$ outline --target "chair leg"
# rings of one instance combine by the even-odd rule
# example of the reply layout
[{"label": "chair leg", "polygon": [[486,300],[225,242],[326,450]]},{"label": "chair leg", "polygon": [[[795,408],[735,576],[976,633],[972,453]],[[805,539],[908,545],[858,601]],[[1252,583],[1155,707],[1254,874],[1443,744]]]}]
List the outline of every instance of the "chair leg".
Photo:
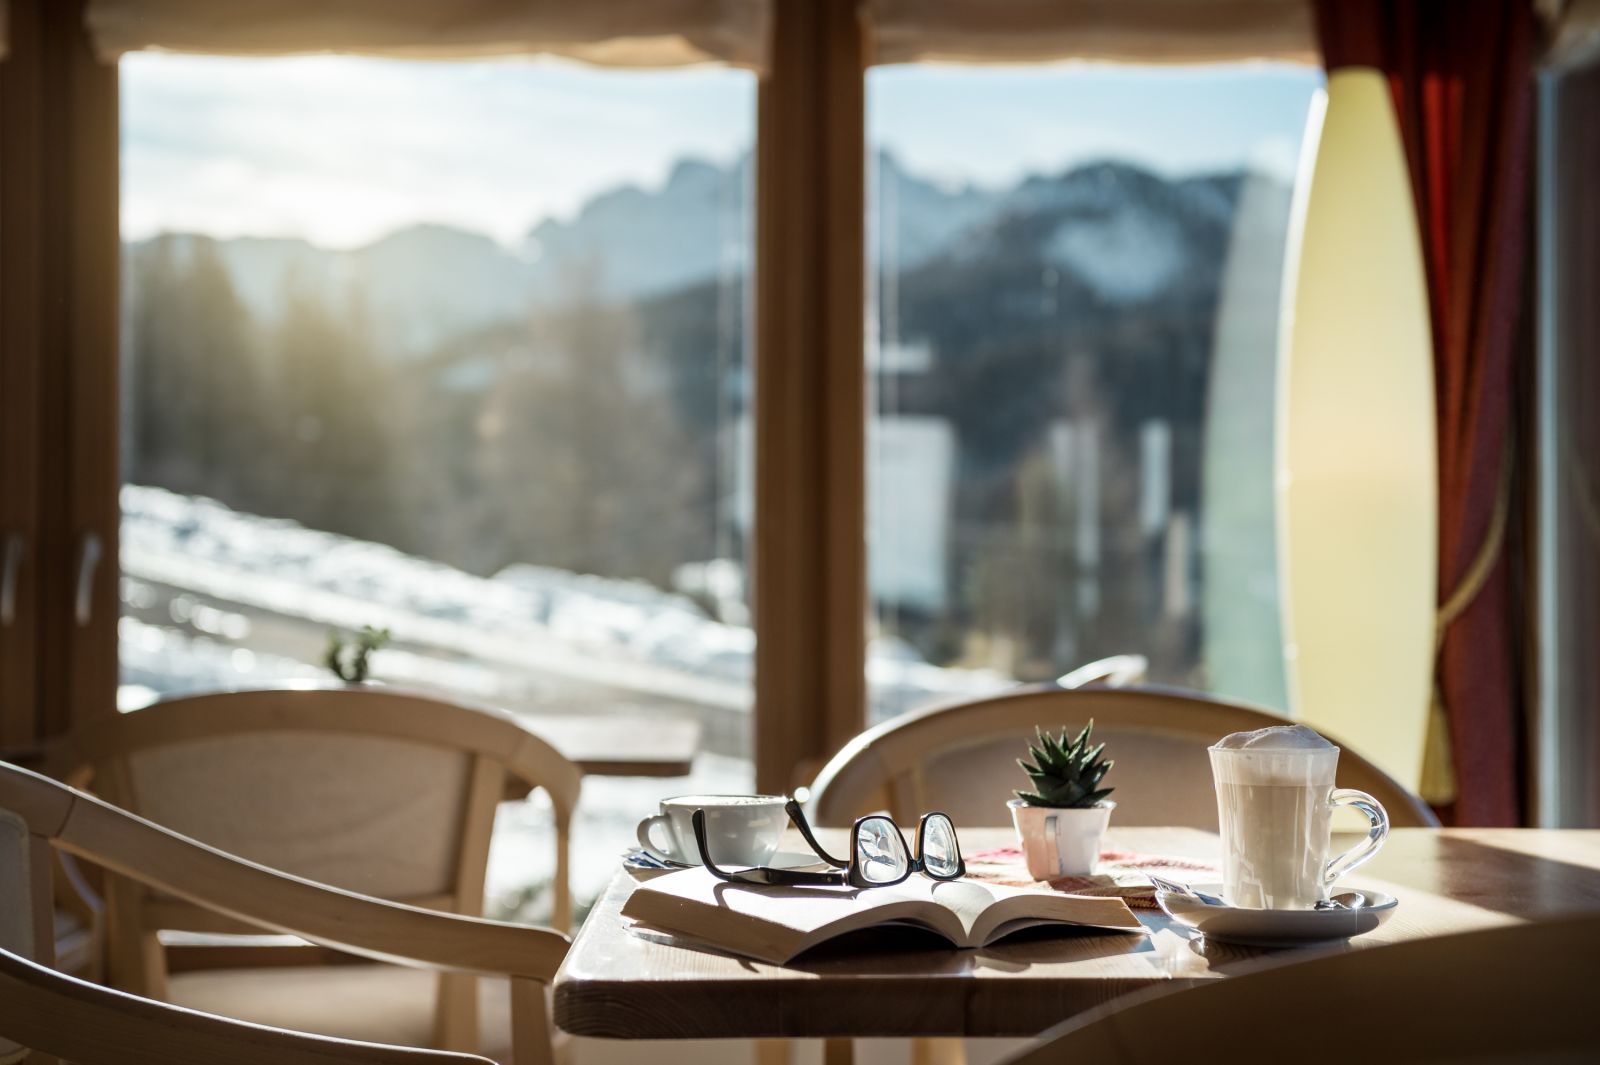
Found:
[{"label": "chair leg", "polygon": [[853,1065],[853,1040],[847,1039],[825,1039],[823,1045],[823,1065]]},{"label": "chair leg", "polygon": [[106,974],[111,987],[145,997],[165,1001],[168,996],[166,959],[157,932],[142,928],[139,918],[141,899],[138,887],[116,877],[108,888],[106,939]]},{"label": "chair leg", "polygon": [[[57,967],[56,936],[53,919],[54,909],[54,849],[45,837],[29,835],[28,840],[28,855],[30,883],[28,889],[35,903],[32,914],[33,960],[45,966]],[[24,894],[22,904],[26,906],[29,896]]]},{"label": "chair leg", "polygon": [[959,1038],[918,1038],[911,1041],[912,1065],[966,1065],[965,1043]]},{"label": "chair leg", "polygon": [[755,1041],[755,1059],[756,1065],[792,1065],[792,1056],[790,1051],[791,1043],[786,1040],[765,1039]]},{"label": "chair leg", "polygon": [[136,929],[118,928],[114,922],[108,931],[108,981],[112,987],[144,997],[164,1001],[168,998],[166,969],[162,946],[156,933]]},{"label": "chair leg", "polygon": [[512,1048],[511,1061],[505,1065],[552,1065],[554,1059],[552,1038],[553,1030],[550,1021],[545,986],[531,979],[514,977],[509,980],[511,1000],[512,1032]]},{"label": "chair leg", "polygon": [[439,975],[434,1028],[434,1044],[439,1049],[475,1054],[479,1044],[478,982],[476,977],[457,973],[446,973]]}]

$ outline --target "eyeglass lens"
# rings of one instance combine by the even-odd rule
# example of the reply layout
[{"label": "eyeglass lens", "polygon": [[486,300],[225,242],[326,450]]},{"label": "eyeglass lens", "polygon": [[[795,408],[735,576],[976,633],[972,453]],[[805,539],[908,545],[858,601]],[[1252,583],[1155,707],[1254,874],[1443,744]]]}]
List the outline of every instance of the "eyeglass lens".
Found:
[{"label": "eyeglass lens", "polygon": [[938,814],[928,817],[923,827],[921,843],[921,856],[924,868],[929,875],[938,878],[954,878],[959,872],[959,853],[954,826],[946,815]]},{"label": "eyeglass lens", "polygon": [[856,833],[856,845],[855,862],[860,874],[869,884],[893,883],[908,876],[911,860],[904,838],[893,822],[886,818],[872,817],[861,822]]}]

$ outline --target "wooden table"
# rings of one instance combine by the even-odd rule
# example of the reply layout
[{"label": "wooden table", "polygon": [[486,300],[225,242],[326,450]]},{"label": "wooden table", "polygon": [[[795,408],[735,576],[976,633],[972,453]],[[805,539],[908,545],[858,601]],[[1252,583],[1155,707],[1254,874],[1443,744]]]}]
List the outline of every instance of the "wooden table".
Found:
[{"label": "wooden table", "polygon": [[678,777],[688,775],[700,744],[701,728],[696,722],[672,718],[629,716],[519,715],[518,722],[557,749],[587,775],[637,777]]},{"label": "wooden table", "polygon": [[[518,714],[517,722],[556,748],[587,775],[629,777],[687,777],[701,743],[702,727],[694,721],[656,716]],[[0,749],[0,759],[48,774],[52,768],[49,747],[35,747]],[[509,797],[522,798],[525,792]]]},{"label": "wooden table", "polygon": [[[629,931],[618,913],[634,882],[621,870],[582,928],[555,982],[555,1023],[574,1034],[615,1038],[1028,1036],[1118,995],[1170,981],[1193,982],[1221,977],[1267,952],[1195,941],[1159,912],[1136,911],[1154,934],[1146,938],[1078,933],[1006,943],[977,952],[915,947],[871,955],[816,952],[785,968],[677,945],[668,937]],[[1600,909],[1600,831],[1398,829],[1374,861],[1343,883],[1386,891],[1400,899],[1400,907],[1385,926],[1348,942],[1358,948]],[[1107,846],[1148,853],[1215,858],[1217,838],[1194,829],[1113,829]],[[967,854],[1015,842],[1010,829],[972,829],[960,833]]]}]

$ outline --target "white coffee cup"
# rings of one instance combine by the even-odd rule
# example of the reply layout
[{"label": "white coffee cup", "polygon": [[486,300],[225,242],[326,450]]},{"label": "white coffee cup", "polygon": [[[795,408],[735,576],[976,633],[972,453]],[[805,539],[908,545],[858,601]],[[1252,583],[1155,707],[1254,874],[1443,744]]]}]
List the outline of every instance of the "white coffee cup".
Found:
[{"label": "white coffee cup", "polygon": [[788,822],[785,797],[750,795],[685,795],[660,801],[661,813],[644,819],[637,828],[639,847],[658,859],[689,865],[701,864],[691,819],[696,810],[705,810],[707,842],[712,861],[718,865],[751,867],[770,865]]}]

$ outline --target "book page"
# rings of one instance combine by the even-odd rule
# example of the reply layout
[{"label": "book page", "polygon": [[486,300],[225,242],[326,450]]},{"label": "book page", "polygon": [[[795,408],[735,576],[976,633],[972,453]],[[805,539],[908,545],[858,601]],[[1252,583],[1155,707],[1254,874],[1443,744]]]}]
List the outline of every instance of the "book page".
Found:
[{"label": "book page", "polygon": [[992,894],[992,901],[969,928],[969,936],[975,945],[986,945],[1012,932],[1044,923],[1065,923],[1111,931],[1146,934],[1147,930],[1122,899],[1114,897],[1073,895],[1056,892],[1013,888],[985,883],[984,888]]},{"label": "book page", "polygon": [[1117,931],[1144,932],[1143,926],[1120,899],[1075,896],[1025,890],[971,880],[937,882],[918,875],[891,887],[856,889],[844,885],[791,887],[730,884],[699,868],[666,874],[639,885],[623,907],[623,916],[667,932],[688,936],[733,952],[780,964],[828,939],[856,930],[894,922],[915,924],[941,935],[956,947],[978,947],[1026,923],[1066,922]]},{"label": "book page", "polygon": [[955,912],[933,901],[933,882],[921,876],[891,887],[865,889],[825,886],[794,887],[739,885],[722,881],[697,867],[657,877],[638,886],[623,907],[622,915],[668,932],[679,932],[748,956],[781,963],[831,937],[895,920],[914,923],[938,933],[956,946],[968,946],[967,925]]},{"label": "book page", "polygon": [[971,880],[961,880],[946,882],[934,882],[925,877],[913,877],[928,885],[930,899],[950,912],[960,921],[963,937],[959,945],[969,947],[981,946],[981,940],[973,939],[973,930],[985,913],[999,899],[1001,892],[1008,892],[1012,890]]}]

